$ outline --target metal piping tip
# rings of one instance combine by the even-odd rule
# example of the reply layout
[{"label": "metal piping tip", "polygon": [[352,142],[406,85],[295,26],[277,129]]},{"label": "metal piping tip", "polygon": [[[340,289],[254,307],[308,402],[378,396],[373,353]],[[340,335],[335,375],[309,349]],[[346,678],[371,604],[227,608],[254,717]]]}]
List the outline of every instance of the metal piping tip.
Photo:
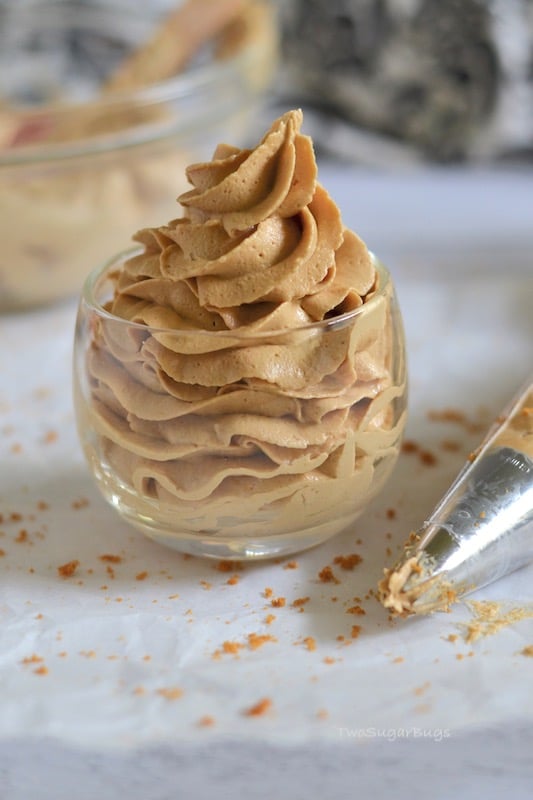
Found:
[{"label": "metal piping tip", "polygon": [[481,445],[465,464],[455,480],[423,526],[409,538],[402,557],[392,569],[385,569],[383,578],[379,584],[379,596],[383,605],[395,615],[426,614],[438,610],[449,610],[451,604],[473,591],[489,584],[523,566],[533,560],[533,375],[491,427]]}]

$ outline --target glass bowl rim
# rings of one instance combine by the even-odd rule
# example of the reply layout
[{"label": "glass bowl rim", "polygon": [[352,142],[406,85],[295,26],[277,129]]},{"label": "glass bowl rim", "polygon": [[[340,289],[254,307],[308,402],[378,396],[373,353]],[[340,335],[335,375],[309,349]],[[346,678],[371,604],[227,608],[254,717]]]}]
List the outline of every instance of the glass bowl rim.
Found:
[{"label": "glass bowl rim", "polygon": [[291,333],[324,331],[344,327],[361,315],[369,312],[390,289],[395,290],[391,273],[382,261],[370,250],[369,253],[378,277],[378,286],[369,293],[368,299],[356,308],[333,317],[296,326],[253,331],[247,326],[225,330],[207,330],[199,328],[166,328],[133,321],[118,316],[105,309],[96,299],[95,295],[99,282],[109,278],[118,265],[129,258],[143,253],[144,249],[138,246],[121,251],[89,273],[83,284],[79,300],[78,313],[84,306],[90,312],[107,321],[127,326],[131,329],[155,334],[185,337],[190,336],[206,338],[214,337],[218,340],[225,339],[240,340],[265,339],[284,336]]},{"label": "glass bowl rim", "polygon": [[[260,61],[270,46],[269,38],[255,42],[247,41],[242,48],[232,55],[216,61],[211,60],[167,79],[134,89],[120,89],[106,96],[99,96],[88,102],[49,103],[33,107],[16,104],[12,105],[14,113],[29,113],[32,120],[60,116],[94,105],[103,113],[131,109],[154,108],[173,101],[191,98],[208,100],[207,93],[214,91],[234,76],[245,74],[250,65]],[[0,148],[0,167],[23,166],[104,152],[113,152],[129,145],[150,143],[194,129],[196,117],[185,126],[172,125],[165,127],[149,126],[149,133],[144,132],[144,127],[132,127],[103,136],[79,138],[71,142],[33,144],[18,148]],[[120,9],[96,5],[92,9],[89,4],[82,12],[90,14],[103,9],[108,13],[120,14]],[[134,13],[142,17],[137,7]],[[141,135],[133,135],[139,131]]]}]

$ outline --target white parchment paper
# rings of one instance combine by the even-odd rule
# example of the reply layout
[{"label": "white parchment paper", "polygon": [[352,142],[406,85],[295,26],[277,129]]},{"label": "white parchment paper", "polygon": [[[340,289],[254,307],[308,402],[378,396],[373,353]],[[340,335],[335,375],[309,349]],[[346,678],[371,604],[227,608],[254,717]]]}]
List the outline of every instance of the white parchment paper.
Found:
[{"label": "white parchment paper", "polygon": [[[385,565],[392,565],[409,532],[418,527],[439,499],[490,422],[520,384],[533,360],[532,271],[524,247],[507,259],[500,229],[493,259],[471,265],[460,257],[460,226],[445,228],[437,177],[422,200],[421,184],[405,182],[405,239],[387,238],[387,217],[370,248],[385,251],[396,282],[407,331],[410,373],[410,415],[407,437],[435,459],[404,452],[384,492],[351,529],[317,549],[276,562],[264,562],[220,571],[216,562],[187,558],[153,543],[120,520],[96,491],[78,446],[71,400],[70,369],[75,303],[0,318],[0,739],[43,737],[96,751],[221,740],[291,743],[423,737],[438,741],[472,729],[510,726],[531,715],[531,660],[521,652],[533,642],[533,619],[526,619],[468,645],[460,627],[472,616],[466,604],[428,618],[392,622],[369,591],[373,591]],[[499,600],[504,608],[530,605],[533,568],[526,568],[475,594],[476,599]],[[356,228],[357,178],[325,169],[321,179],[343,209],[346,222]],[[429,243],[433,215],[435,257],[417,261],[416,229],[424,206],[424,241]],[[491,230],[470,202],[463,212],[471,214],[485,254],[490,253]],[[429,410],[461,409],[468,424],[430,420]],[[363,558],[361,564],[346,570],[335,558],[357,553]],[[57,568],[73,560],[80,562],[72,577],[61,577]],[[330,565],[337,582],[323,582],[318,573]],[[375,204],[386,189],[378,180]],[[262,701],[261,714],[246,713]],[[464,221],[455,208],[450,219]],[[483,204],[484,184],[476,197]]]}]

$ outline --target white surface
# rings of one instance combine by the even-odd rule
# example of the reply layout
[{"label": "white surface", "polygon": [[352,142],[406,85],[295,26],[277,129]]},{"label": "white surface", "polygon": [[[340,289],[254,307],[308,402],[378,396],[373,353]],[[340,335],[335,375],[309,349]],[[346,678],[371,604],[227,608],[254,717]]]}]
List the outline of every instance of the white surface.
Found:
[{"label": "white surface", "polygon": [[[407,332],[411,382],[409,436],[438,457],[436,466],[424,466],[414,455],[403,455],[384,492],[351,531],[312,551],[295,556],[297,569],[286,569],[287,561],[244,566],[235,585],[210,562],[185,558],[150,542],[123,523],[98,495],[83,461],[76,438],[70,393],[70,363],[75,304],[0,318],[0,531],[0,700],[0,799],[60,800],[64,797],[156,800],[173,797],[341,798],[359,789],[362,797],[412,796],[413,786],[436,797],[470,797],[468,786],[490,799],[512,789],[514,797],[525,798],[531,781],[532,661],[519,652],[533,641],[533,621],[526,619],[470,646],[462,640],[460,624],[470,618],[463,604],[450,614],[391,623],[375,599],[364,599],[411,531],[423,521],[481,436],[456,425],[428,421],[427,410],[454,407],[478,422],[496,416],[533,364],[533,230],[524,207],[532,186],[531,173],[475,177],[451,172],[374,176],[323,163],[319,177],[342,208],[344,217],[390,265],[396,281]],[[527,568],[476,594],[514,606],[531,603],[533,568]],[[340,584],[321,584],[316,575],[337,556],[357,552],[364,560],[352,573],[332,565]],[[249,633],[270,634],[277,641],[212,658],[226,640],[245,643]],[[242,712],[265,696],[273,702],[271,712],[251,719]],[[68,580],[59,578],[56,567],[72,559],[81,561],[77,574]],[[110,553],[122,556],[111,578],[99,556]],[[287,600],[285,607],[273,608],[263,594],[266,586]],[[336,639],[341,634],[349,641],[352,624],[362,625],[361,635],[348,645]],[[347,613],[356,596],[363,598],[364,617]],[[303,595],[311,598],[301,614],[290,603]],[[444,438],[459,442],[459,452],[443,451]],[[178,687],[184,694],[171,700],[158,692]],[[204,714],[215,718],[211,728],[197,725]],[[301,642],[310,635],[317,643],[311,652]],[[460,634],[455,644],[444,639],[451,633]],[[396,508],[396,520],[386,517],[388,508]],[[23,528],[29,541],[16,542]],[[44,661],[22,663],[34,654]],[[504,270],[498,253],[506,252]],[[43,664],[48,674],[33,672]]]}]

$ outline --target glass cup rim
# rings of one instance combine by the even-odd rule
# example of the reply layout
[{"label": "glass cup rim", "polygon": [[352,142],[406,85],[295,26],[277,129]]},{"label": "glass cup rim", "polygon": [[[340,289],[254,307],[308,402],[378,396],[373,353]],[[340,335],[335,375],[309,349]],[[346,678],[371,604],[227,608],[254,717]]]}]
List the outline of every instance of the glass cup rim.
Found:
[{"label": "glass cup rim", "polygon": [[129,320],[111,313],[97,300],[95,295],[99,283],[110,277],[119,264],[132,257],[144,252],[143,247],[134,247],[120,251],[88,274],[82,286],[79,304],[81,308],[84,304],[87,310],[110,322],[127,326],[131,329],[146,332],[184,337],[214,337],[218,340],[225,339],[265,339],[297,332],[311,332],[332,330],[344,327],[361,315],[370,312],[393,284],[391,273],[382,261],[370,250],[369,253],[378,276],[378,286],[370,292],[367,300],[357,307],[334,317],[295,326],[265,330],[251,331],[249,327],[215,331],[198,328],[172,328],[155,326]]}]

